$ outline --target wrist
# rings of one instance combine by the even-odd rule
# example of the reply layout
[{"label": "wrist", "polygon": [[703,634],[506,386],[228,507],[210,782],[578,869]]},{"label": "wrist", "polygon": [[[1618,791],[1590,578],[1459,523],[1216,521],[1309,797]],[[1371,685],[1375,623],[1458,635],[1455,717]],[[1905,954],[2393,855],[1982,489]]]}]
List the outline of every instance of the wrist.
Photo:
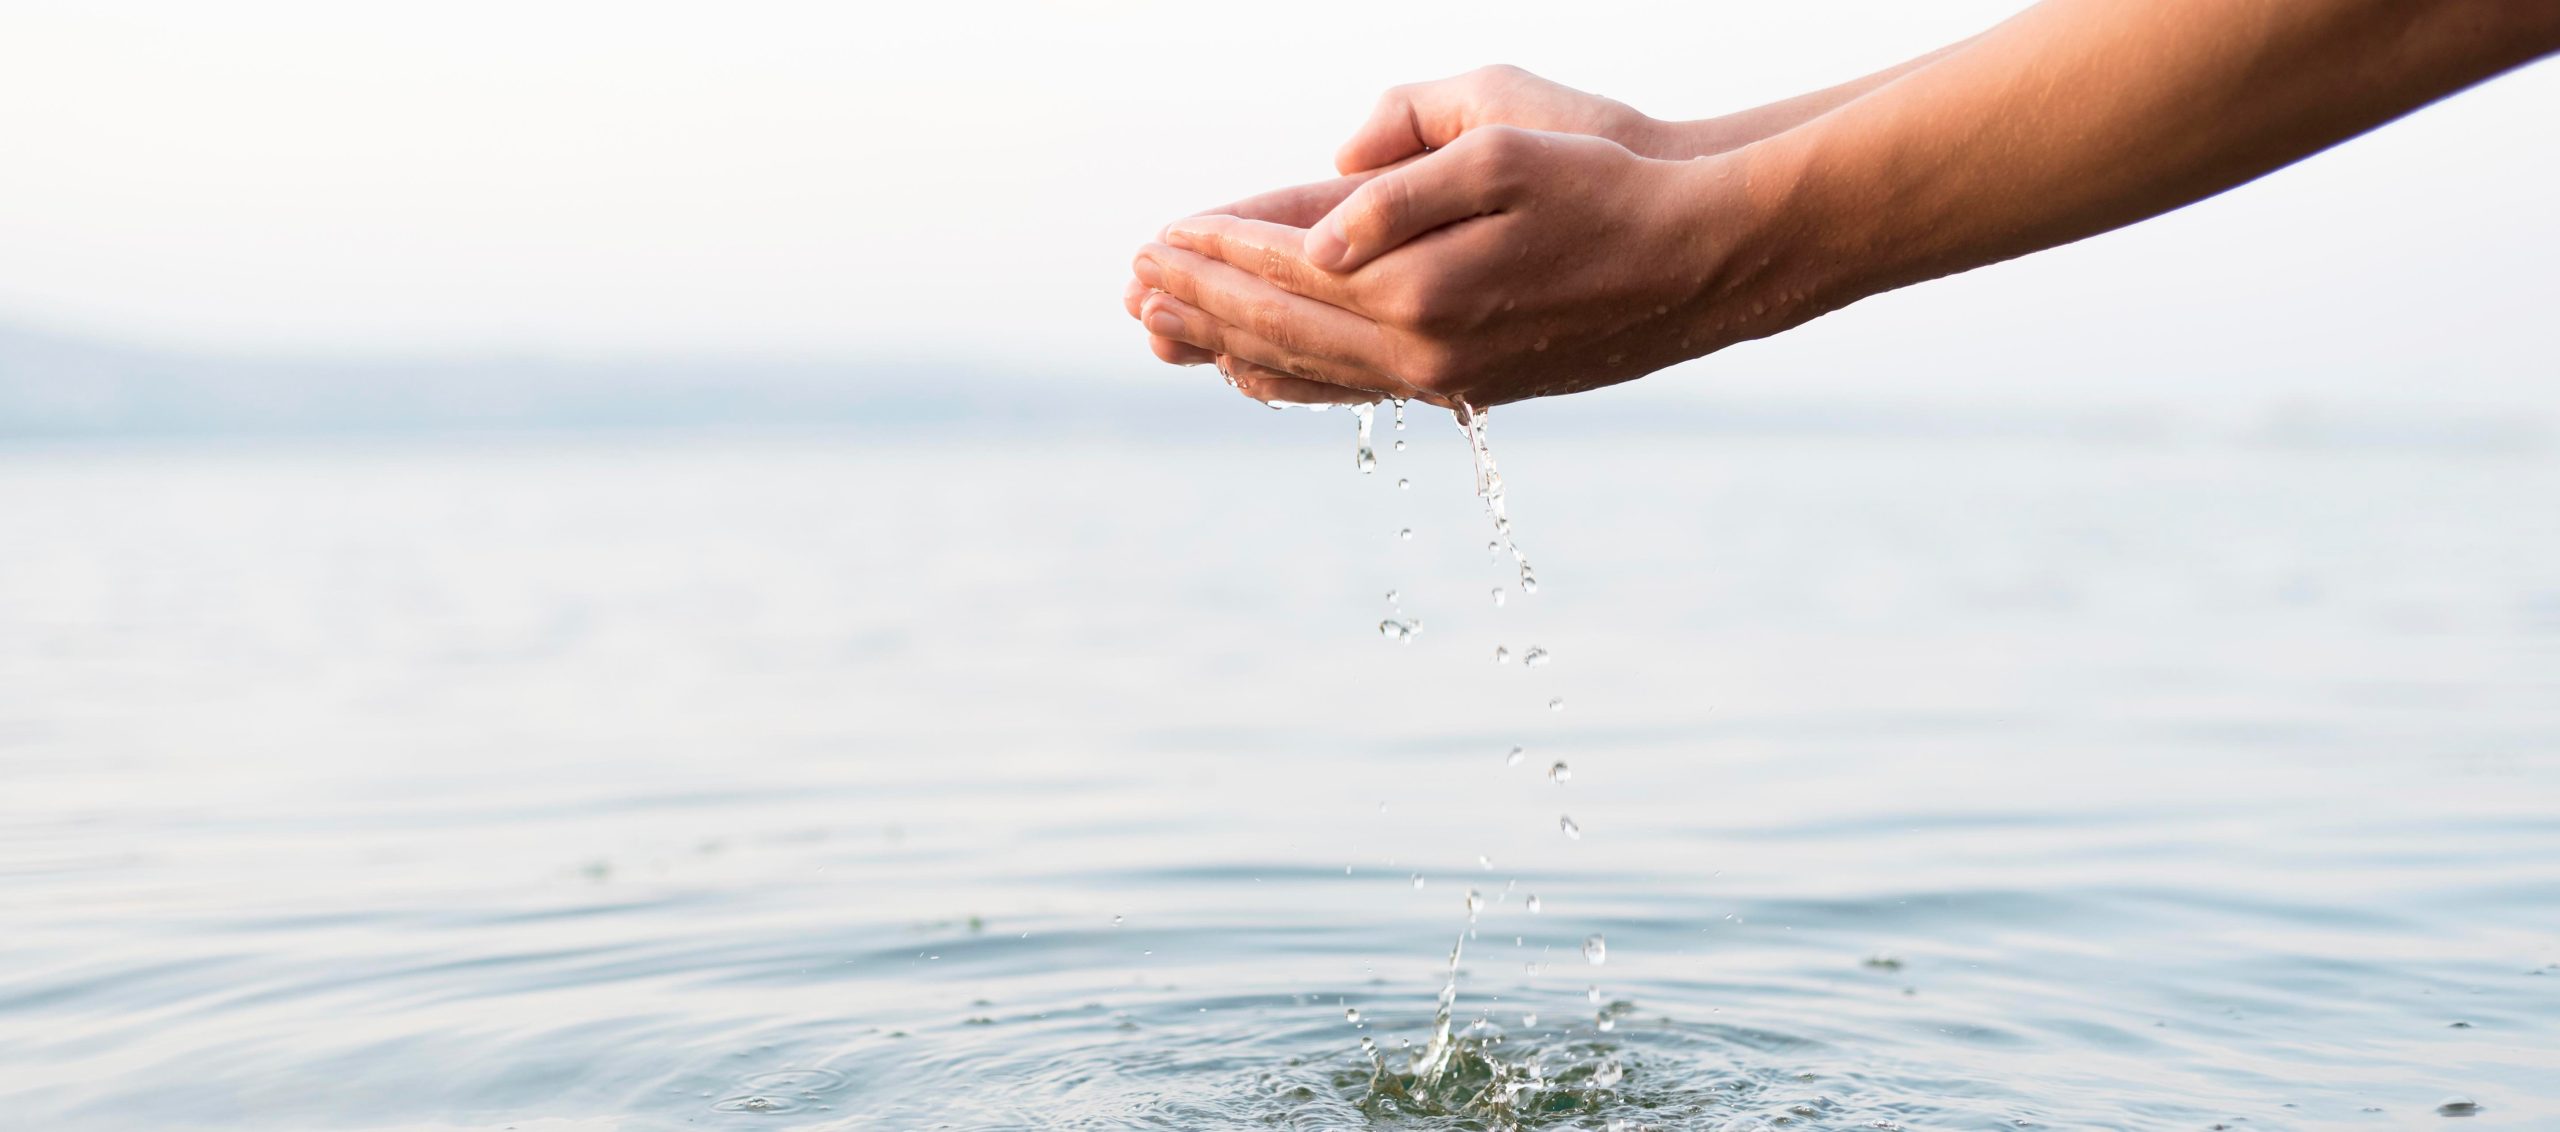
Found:
[{"label": "wrist", "polygon": [[1731,117],[1694,120],[1672,120],[1648,119],[1641,137],[1644,144],[1636,150],[1646,156],[1668,161],[1685,161],[1731,151],[1758,139]]},{"label": "wrist", "polygon": [[1832,209],[1806,148],[1769,139],[1676,164],[1673,195],[1683,263],[1704,269],[1690,271],[1696,290],[1688,297],[1693,350],[1699,356],[1733,344],[1774,335],[1872,294],[1865,262],[1848,251],[1855,240]]}]

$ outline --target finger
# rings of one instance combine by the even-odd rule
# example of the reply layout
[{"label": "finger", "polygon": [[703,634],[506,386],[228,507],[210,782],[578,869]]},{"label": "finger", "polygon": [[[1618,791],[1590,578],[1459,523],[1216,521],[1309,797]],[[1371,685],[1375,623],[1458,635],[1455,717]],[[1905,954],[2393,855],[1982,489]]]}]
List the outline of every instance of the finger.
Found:
[{"label": "finger", "polygon": [[[1267,356],[1245,349],[1229,349],[1198,337],[1170,335],[1219,352],[1236,354],[1285,372],[1326,379],[1322,373],[1308,373],[1306,367],[1346,368],[1368,375],[1368,380],[1339,382],[1386,391],[1398,390],[1404,384],[1394,378],[1395,343],[1378,323],[1346,309],[1286,291],[1259,276],[1214,259],[1164,245],[1148,245],[1137,262],[1137,273],[1168,296],[1203,311],[1227,334],[1244,334],[1275,352]],[[1161,300],[1149,299],[1146,310],[1152,318]],[[1186,322],[1184,326],[1198,334],[1210,331]]]},{"label": "finger", "polygon": [[1353,362],[1316,356],[1263,336],[1252,329],[1218,318],[1215,314],[1171,294],[1162,294],[1148,300],[1146,319],[1150,332],[1293,377],[1382,393],[1402,393],[1403,382]]},{"label": "finger", "polygon": [[[1215,355],[1184,343],[1176,342],[1150,335],[1150,349],[1159,359],[1171,364],[1183,366],[1195,366],[1215,360]],[[1134,277],[1124,289],[1124,307],[1133,319],[1141,318],[1144,299],[1155,292]]]},{"label": "finger", "polygon": [[1533,148],[1542,144],[1539,133],[1494,125],[1468,133],[1441,150],[1366,182],[1308,231],[1302,257],[1310,264],[1334,273],[1348,272],[1406,242],[1441,227],[1495,211],[1510,201],[1514,176]]},{"label": "finger", "polygon": [[1273,190],[1201,212],[1193,215],[1227,215],[1268,221],[1303,228],[1313,223],[1335,207],[1354,190],[1377,174],[1372,171]]},{"label": "finger", "polygon": [[1346,174],[1368,171],[1446,145],[1466,132],[1476,100],[1468,86],[1470,76],[1457,77],[1391,88],[1375,103],[1369,117],[1337,152],[1336,168]]},{"label": "finger", "polygon": [[1225,358],[1220,363],[1232,386],[1249,397],[1276,408],[1292,404],[1372,404],[1382,398],[1380,393],[1319,382],[1293,376],[1237,359]]},{"label": "finger", "polygon": [[1305,258],[1306,229],[1229,216],[1199,216],[1173,222],[1166,230],[1166,242],[1174,247],[1199,254],[1255,274],[1292,293],[1348,309],[1359,310],[1350,282],[1340,276],[1314,267]]}]

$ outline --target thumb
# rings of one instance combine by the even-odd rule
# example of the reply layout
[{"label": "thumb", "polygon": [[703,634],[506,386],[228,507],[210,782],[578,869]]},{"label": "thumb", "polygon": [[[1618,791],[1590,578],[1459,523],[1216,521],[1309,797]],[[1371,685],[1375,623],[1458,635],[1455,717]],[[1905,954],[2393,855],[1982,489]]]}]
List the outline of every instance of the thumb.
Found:
[{"label": "thumb", "polygon": [[1468,134],[1462,141],[1368,180],[1310,229],[1304,239],[1303,256],[1314,265],[1336,274],[1349,271],[1435,229],[1499,210],[1510,198],[1508,171],[1518,166],[1526,149],[1537,145],[1532,132],[1494,125]]},{"label": "thumb", "polygon": [[1461,88],[1462,78],[1392,87],[1379,98],[1368,118],[1336,153],[1336,167],[1344,175],[1373,170],[1448,144],[1467,130],[1473,101]]}]

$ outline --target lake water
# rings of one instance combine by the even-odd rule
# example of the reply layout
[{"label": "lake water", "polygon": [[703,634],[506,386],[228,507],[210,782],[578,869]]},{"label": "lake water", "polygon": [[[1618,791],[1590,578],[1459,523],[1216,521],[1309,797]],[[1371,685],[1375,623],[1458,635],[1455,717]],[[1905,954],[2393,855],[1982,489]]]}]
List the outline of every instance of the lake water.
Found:
[{"label": "lake water", "polygon": [[[2274,445],[2221,436],[1543,436],[1527,407],[1493,422],[1519,535],[1543,592],[1508,597],[1457,433],[1431,412],[1364,478],[1345,414],[1257,416],[1210,440],[599,439],[17,447],[0,451],[0,1120],[21,1129],[706,1129],[1575,1127],[1793,1129],[2560,1127],[2560,454],[2536,445]],[[1475,1049],[1544,1083],[1490,1114],[1451,1090],[1401,1100],[1402,1070],[1429,1033],[1472,888],[1487,902],[1461,957],[1454,1020]],[[1408,644],[1381,637],[1389,588],[1425,630]]]}]

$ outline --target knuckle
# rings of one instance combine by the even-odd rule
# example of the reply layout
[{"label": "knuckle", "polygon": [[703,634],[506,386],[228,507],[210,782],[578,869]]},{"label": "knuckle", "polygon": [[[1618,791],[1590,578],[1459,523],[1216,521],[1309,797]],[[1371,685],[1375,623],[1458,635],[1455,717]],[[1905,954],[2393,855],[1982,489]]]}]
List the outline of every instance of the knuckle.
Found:
[{"label": "knuckle", "polygon": [[1462,375],[1462,367],[1458,358],[1446,348],[1427,347],[1413,351],[1404,364],[1400,377],[1417,390],[1427,393],[1444,393],[1455,387]]},{"label": "knuckle", "polygon": [[1260,298],[1251,301],[1245,309],[1245,328],[1256,337],[1278,346],[1288,346],[1292,336],[1286,308],[1280,301],[1268,298]]}]

